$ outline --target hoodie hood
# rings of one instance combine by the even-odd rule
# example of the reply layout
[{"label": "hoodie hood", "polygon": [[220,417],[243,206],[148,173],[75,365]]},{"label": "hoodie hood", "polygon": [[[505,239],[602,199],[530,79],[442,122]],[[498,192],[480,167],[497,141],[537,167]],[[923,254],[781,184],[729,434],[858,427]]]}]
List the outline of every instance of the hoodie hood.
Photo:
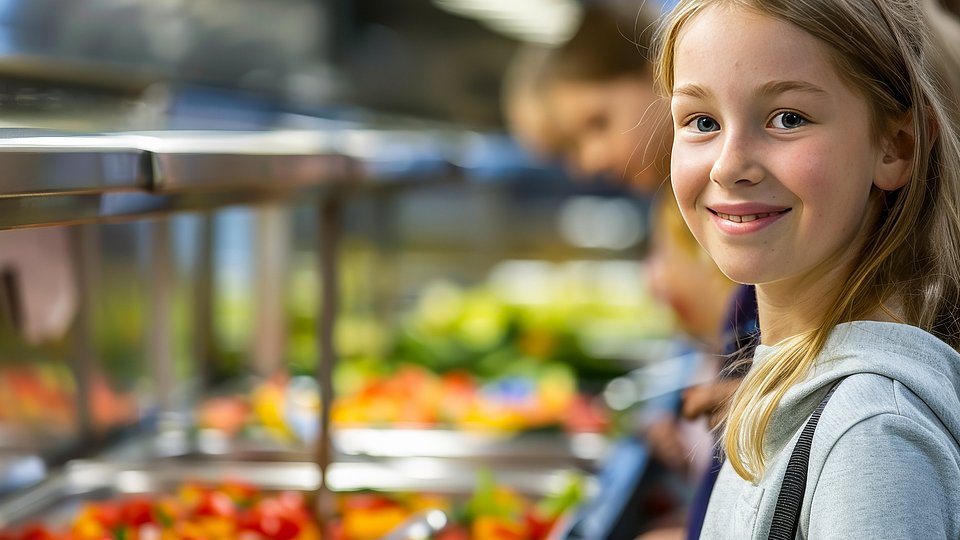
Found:
[{"label": "hoodie hood", "polygon": [[[924,401],[950,433],[956,443],[960,446],[960,354],[938,338],[916,327],[902,324],[870,321],[854,321],[839,325],[834,329],[809,376],[787,392],[771,419],[766,437],[766,449],[771,452],[778,452],[803,424],[831,386],[842,378],[859,373],[872,373],[898,381]],[[754,365],[759,365],[768,360],[778,350],[777,346],[759,345],[755,353]]]}]

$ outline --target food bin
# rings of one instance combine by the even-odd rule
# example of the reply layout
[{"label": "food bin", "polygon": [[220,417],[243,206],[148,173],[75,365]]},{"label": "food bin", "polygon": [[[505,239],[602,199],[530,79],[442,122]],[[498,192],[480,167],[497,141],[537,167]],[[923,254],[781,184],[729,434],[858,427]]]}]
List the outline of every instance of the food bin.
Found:
[{"label": "food bin", "polygon": [[[290,491],[308,493],[316,490],[320,477],[317,465],[307,462],[259,462],[191,458],[163,459],[139,465],[98,460],[79,460],[70,462],[36,486],[0,501],[0,532],[19,529],[28,525],[40,523],[53,529],[61,529],[68,525],[86,503],[135,496],[168,494],[185,485],[215,485],[225,482],[236,482],[267,492]],[[494,474],[447,460],[420,458],[375,463],[365,462],[337,462],[329,467],[327,484],[337,496],[362,491],[433,494],[455,501],[467,500],[476,487],[479,476]],[[538,497],[561,490],[570,481],[563,471],[499,468],[494,478],[498,486],[505,486],[528,497]],[[593,478],[580,478],[579,482],[585,492],[596,491]]]}]

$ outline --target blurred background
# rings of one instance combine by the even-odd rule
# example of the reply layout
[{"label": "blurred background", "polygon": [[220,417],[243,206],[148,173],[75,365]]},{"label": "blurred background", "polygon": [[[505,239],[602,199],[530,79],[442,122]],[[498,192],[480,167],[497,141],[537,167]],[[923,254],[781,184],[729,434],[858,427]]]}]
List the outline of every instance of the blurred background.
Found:
[{"label": "blurred background", "polygon": [[[0,0],[0,292],[0,539],[40,522],[45,535],[69,529],[116,533],[90,510],[134,499],[154,506],[130,533],[153,539],[143,526],[166,527],[158,500],[193,510],[228,493],[232,504],[218,517],[246,515],[276,493],[296,492],[307,517],[267,516],[296,523],[298,537],[259,525],[258,538],[312,538],[314,516],[337,538],[414,538],[425,525],[441,538],[631,538],[681,516],[704,456],[684,449],[679,468],[652,460],[644,430],[660,416],[676,413],[680,390],[715,373],[699,342],[678,324],[677,306],[657,295],[646,260],[652,246],[651,205],[657,190],[638,191],[608,173],[594,174],[554,154],[536,154],[511,134],[503,88],[521,50],[558,47],[572,38],[588,10],[601,7],[619,17],[608,32],[637,56],[638,12],[669,7],[652,2],[549,0]],[[179,538],[214,538],[205,521],[194,537],[178,529]],[[710,444],[703,425],[692,437]],[[336,510],[321,502],[333,492]],[[443,510],[443,525],[427,509]]]},{"label": "blurred background", "polygon": [[[196,107],[204,128],[215,122],[212,112],[232,105],[245,111],[223,122],[271,124],[271,112],[301,112],[328,117],[350,114],[355,108],[495,131],[504,125],[499,101],[502,77],[519,43],[559,44],[574,34],[586,3],[582,0],[527,0],[523,2],[464,0],[288,0],[240,0],[235,2],[172,0],[152,2],[113,0],[8,0],[0,6],[3,63],[5,116],[27,115],[31,124],[41,112],[57,116],[50,121],[64,126],[70,115],[89,115],[96,126],[168,127],[169,115],[182,116],[180,107]],[[594,3],[625,14],[622,32],[626,41],[634,37],[633,17],[641,5],[659,8],[659,3],[607,0]],[[149,117],[148,111],[165,117]]]}]

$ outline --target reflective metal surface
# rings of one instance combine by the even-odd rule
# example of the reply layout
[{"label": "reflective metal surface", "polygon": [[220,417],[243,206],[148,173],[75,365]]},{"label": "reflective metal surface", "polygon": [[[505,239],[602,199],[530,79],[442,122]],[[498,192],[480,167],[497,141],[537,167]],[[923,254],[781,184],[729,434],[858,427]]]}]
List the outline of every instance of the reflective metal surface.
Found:
[{"label": "reflective metal surface", "polygon": [[128,0],[8,0],[0,4],[0,71],[8,74],[74,81],[103,86],[134,87],[158,80],[186,80],[283,94],[287,89],[289,76],[303,71],[326,56],[325,39],[328,23],[324,2],[305,0],[268,1],[262,0],[233,0],[229,2],[195,2]]},{"label": "reflective metal surface", "polygon": [[[332,436],[334,461],[397,460],[412,458],[433,458],[475,466],[506,466],[545,469],[575,469],[595,471],[611,451],[613,445],[605,435],[589,433],[569,435],[559,433],[489,434],[439,429],[350,429],[334,429]],[[182,430],[170,430],[151,438],[139,438],[115,448],[110,457],[117,460],[134,461],[140,459],[181,459],[185,457],[201,457],[205,459],[229,459],[247,461],[311,461],[312,449],[306,445],[280,441],[264,435],[257,438],[235,437],[214,429],[201,429],[192,435]]]},{"label": "reflective metal surface", "polygon": [[94,193],[0,197],[0,230],[36,226],[71,225],[86,223],[103,223],[129,220],[185,211],[195,211],[234,205],[253,204],[277,194],[238,192],[211,194],[157,194],[145,192]]},{"label": "reflective metal surface", "polygon": [[0,228],[58,225],[135,219],[165,213],[207,209],[286,197],[313,196],[332,186],[393,184],[457,178],[484,177],[489,173],[482,164],[498,160],[477,158],[488,154],[492,138],[470,133],[435,130],[383,130],[337,127],[326,129],[249,132],[225,131],[179,131],[111,133],[80,135],[46,133],[19,135],[22,130],[0,131]]},{"label": "reflective metal surface", "polygon": [[347,179],[350,174],[351,159],[338,151],[333,144],[333,134],[309,131],[276,131],[272,132],[167,132],[130,136],[135,145],[149,153],[153,192],[218,189],[267,191],[288,189]]},{"label": "reflective metal surface", "polygon": [[600,434],[584,433],[571,435],[557,434],[512,434],[474,433],[448,430],[382,429],[342,429],[334,432],[334,444],[340,452],[346,455],[362,455],[378,457],[413,457],[418,456],[471,459],[491,459],[515,461],[536,461],[542,463],[595,464],[605,456],[609,446],[606,437]]},{"label": "reflective metal surface", "polygon": [[149,170],[145,168],[143,162],[144,152],[122,141],[115,140],[109,137],[85,136],[63,136],[5,139],[0,138],[0,196],[93,193],[128,190],[143,190],[150,187]]},{"label": "reflective metal surface", "polygon": [[45,477],[47,469],[45,464],[41,458],[34,454],[0,450],[0,495],[30,486],[40,481]]}]

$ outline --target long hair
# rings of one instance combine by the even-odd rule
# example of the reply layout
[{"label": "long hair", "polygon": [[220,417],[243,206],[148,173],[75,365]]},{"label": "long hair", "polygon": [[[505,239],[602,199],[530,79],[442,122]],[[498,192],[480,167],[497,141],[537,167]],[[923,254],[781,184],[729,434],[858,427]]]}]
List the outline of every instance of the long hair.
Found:
[{"label": "long hair", "polygon": [[772,357],[752,369],[730,401],[726,421],[722,429],[722,443],[732,466],[741,477],[756,482],[764,473],[768,459],[764,447],[764,435],[774,411],[788,390],[806,377],[836,324],[861,319],[880,308],[897,320],[924,329],[956,349],[960,346],[960,282],[960,139],[955,89],[956,65],[943,43],[958,37],[934,34],[928,17],[948,15],[934,12],[921,0],[682,0],[661,24],[656,40],[657,82],[661,92],[668,97],[673,87],[675,48],[684,25],[706,7],[719,4],[738,6],[792,24],[823,42],[829,49],[838,74],[865,99],[871,109],[873,134],[877,141],[896,123],[910,117],[915,135],[910,179],[903,188],[885,193],[875,188],[874,196],[880,198],[881,211],[851,273],[845,278],[836,299],[816,328],[783,341]]}]

